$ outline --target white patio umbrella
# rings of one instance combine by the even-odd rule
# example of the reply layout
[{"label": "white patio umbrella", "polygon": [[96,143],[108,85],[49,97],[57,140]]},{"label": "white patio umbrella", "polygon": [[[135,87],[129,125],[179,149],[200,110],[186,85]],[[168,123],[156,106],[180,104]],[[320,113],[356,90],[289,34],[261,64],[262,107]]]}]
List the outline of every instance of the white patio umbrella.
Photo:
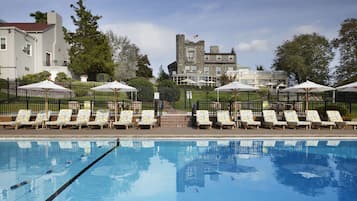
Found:
[{"label": "white patio umbrella", "polygon": [[188,84],[195,84],[196,82],[192,80],[187,78],[188,79],[186,79],[180,81]]},{"label": "white patio umbrella", "polygon": [[336,88],[338,91],[345,92],[357,92],[357,81],[355,82],[341,86],[340,86]]},{"label": "white patio umbrella", "polygon": [[117,121],[117,93],[120,92],[137,92],[137,89],[128,85],[120,83],[121,82],[114,81],[112,82],[110,82],[103,85],[91,88],[91,89],[95,91],[108,92],[114,92],[115,100],[115,121]]},{"label": "white patio umbrella", "polygon": [[307,81],[297,85],[281,90],[283,92],[290,92],[301,93],[305,93],[306,105],[306,109],[308,109],[308,101],[309,93],[315,93],[329,91],[335,90],[335,88],[318,84],[307,80]]},{"label": "white patio umbrella", "polygon": [[[237,93],[241,91],[255,91],[259,89],[257,87],[245,84],[235,81],[217,88],[215,88],[215,91],[217,91],[217,102],[219,102],[219,92],[221,91],[226,92],[230,92],[234,93],[234,101],[236,101]],[[237,109],[238,108],[234,107],[235,111],[235,119],[236,121],[237,113]]]},{"label": "white patio umbrella", "polygon": [[71,90],[56,84],[51,81],[47,80],[36,83],[20,86],[19,89],[24,89],[34,91],[41,91],[45,93],[45,106],[46,116],[48,119],[48,93],[49,91],[54,92],[71,92]]}]

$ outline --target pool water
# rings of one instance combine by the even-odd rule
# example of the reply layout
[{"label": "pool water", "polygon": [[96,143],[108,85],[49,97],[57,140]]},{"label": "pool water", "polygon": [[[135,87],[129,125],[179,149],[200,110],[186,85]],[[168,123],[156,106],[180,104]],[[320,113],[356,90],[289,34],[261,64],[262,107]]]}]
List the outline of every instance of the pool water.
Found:
[{"label": "pool water", "polygon": [[[207,201],[220,200],[318,200],[356,200],[357,194],[357,141],[317,140],[238,140],[234,141],[220,140],[168,141],[121,141],[119,146],[85,172],[62,192],[55,200],[84,200],[156,201],[178,201],[203,200]],[[45,142],[40,143],[34,142],[0,142],[0,200],[44,200],[91,162],[115,145],[115,141],[67,142],[66,146],[60,146],[60,142]],[[29,182],[13,189],[11,187],[24,181]]]}]

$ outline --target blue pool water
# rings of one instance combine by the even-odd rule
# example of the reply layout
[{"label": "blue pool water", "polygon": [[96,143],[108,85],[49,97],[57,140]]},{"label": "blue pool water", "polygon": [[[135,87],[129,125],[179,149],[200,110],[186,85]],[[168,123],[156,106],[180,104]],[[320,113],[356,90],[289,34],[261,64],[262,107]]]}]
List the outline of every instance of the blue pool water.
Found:
[{"label": "blue pool water", "polygon": [[[178,201],[203,200],[207,201],[220,200],[314,200],[318,201],[339,200],[356,200],[357,194],[357,141],[318,140],[239,140],[235,141],[217,140],[175,141],[147,141],[121,141],[120,145],[101,160],[85,172],[62,192],[55,200],[84,200],[157,201]],[[0,200],[44,200],[82,169],[115,145],[115,141],[44,142],[30,141],[19,142],[0,142]],[[24,185],[13,186],[25,181]]]}]

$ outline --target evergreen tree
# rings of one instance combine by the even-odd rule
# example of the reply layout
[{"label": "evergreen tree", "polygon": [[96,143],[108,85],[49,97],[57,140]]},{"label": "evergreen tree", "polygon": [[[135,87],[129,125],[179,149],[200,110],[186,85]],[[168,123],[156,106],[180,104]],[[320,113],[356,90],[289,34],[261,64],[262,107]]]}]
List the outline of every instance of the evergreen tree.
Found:
[{"label": "evergreen tree", "polygon": [[311,34],[303,34],[295,36],[292,41],[287,41],[277,48],[276,53],[276,57],[274,61],[273,68],[276,70],[282,70],[286,72],[293,81],[297,81],[299,83],[306,81],[307,79],[321,84],[328,84],[329,78],[329,64],[333,58],[334,55],[332,50],[332,46],[326,38],[315,33]]},{"label": "evergreen tree", "polygon": [[30,17],[31,17],[35,18],[35,22],[38,23],[47,23],[47,13],[45,12],[37,11],[34,13],[30,13]]},{"label": "evergreen tree", "polygon": [[159,80],[160,81],[165,80],[169,80],[170,78],[170,77],[163,69],[161,64],[159,71],[158,81]]},{"label": "evergreen tree", "polygon": [[93,14],[83,5],[83,0],[78,0],[77,5],[71,4],[71,8],[73,8],[77,16],[70,16],[75,26],[77,27],[75,33],[70,33],[65,30],[65,39],[70,45],[69,53],[70,59],[69,67],[76,75],[88,74],[88,80],[95,80],[97,73],[106,73],[112,76],[113,72],[114,64],[112,60],[112,54],[108,39],[103,33],[98,30],[98,25],[97,21],[102,17]]},{"label": "evergreen tree", "polygon": [[336,69],[336,80],[338,84],[343,84],[348,83],[353,81],[357,81],[357,19],[351,18],[352,19],[347,19],[341,24],[341,28],[339,32],[339,38],[334,39],[333,43],[334,47],[339,49],[340,57],[340,65]]},{"label": "evergreen tree", "polygon": [[150,66],[150,62],[147,55],[139,55],[138,58],[137,63],[138,69],[136,73],[138,77],[152,78],[153,77],[152,73],[152,69],[148,66]]}]

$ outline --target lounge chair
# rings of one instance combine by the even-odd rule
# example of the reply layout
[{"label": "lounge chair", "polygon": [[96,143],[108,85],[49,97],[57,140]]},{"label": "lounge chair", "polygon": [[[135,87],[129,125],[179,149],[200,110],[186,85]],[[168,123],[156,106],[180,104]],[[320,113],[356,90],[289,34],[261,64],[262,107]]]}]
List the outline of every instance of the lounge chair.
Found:
[{"label": "lounge chair", "polygon": [[[36,118],[34,121],[23,122],[19,125],[22,126],[29,126],[37,128],[36,129],[36,131],[39,127],[40,125],[43,129],[45,127],[45,123],[47,122],[49,118],[47,118],[46,113],[45,111],[42,111],[37,113]],[[51,113],[51,111],[48,111],[48,117],[50,117]]]},{"label": "lounge chair", "polygon": [[20,109],[16,117],[15,121],[4,122],[0,122],[0,126],[7,127],[5,126],[15,127],[13,128],[18,129],[19,125],[22,123],[28,122],[30,119],[31,114],[31,110],[21,109]]},{"label": "lounge chair", "polygon": [[50,127],[54,126],[59,127],[60,131],[64,125],[71,120],[72,113],[72,109],[61,109],[58,114],[57,119],[58,120],[53,121],[49,121],[45,123],[45,126],[50,128]]},{"label": "lounge chair", "polygon": [[109,110],[97,110],[96,114],[95,119],[94,121],[89,121],[87,125],[89,127],[99,126],[101,130],[102,129],[104,128],[104,126],[108,126],[109,125],[108,121],[109,123]]},{"label": "lounge chair", "polygon": [[154,116],[154,110],[143,110],[142,112],[140,121],[138,123],[139,128],[141,128],[145,126],[149,126],[150,130],[155,125],[157,121]]},{"label": "lounge chair", "polygon": [[286,120],[289,127],[292,127],[296,129],[296,128],[300,126],[304,126],[306,129],[307,130],[311,128],[311,122],[303,121],[299,121],[297,114],[295,110],[284,110],[284,114],[285,120]]},{"label": "lounge chair", "polygon": [[231,127],[233,129],[235,125],[235,122],[231,120],[230,116],[229,115],[229,111],[224,110],[220,110],[218,111],[217,112],[217,124],[220,128],[221,130],[224,127]]},{"label": "lounge chair", "polygon": [[325,127],[329,127],[331,131],[331,129],[337,125],[334,122],[330,121],[321,121],[320,117],[317,111],[318,110],[306,110],[306,121],[307,121],[311,122],[311,126],[314,127],[318,127],[319,130],[321,126]]},{"label": "lounge chair", "polygon": [[119,127],[121,126],[126,128],[124,129],[128,129],[129,126],[132,126],[133,112],[132,110],[123,110],[122,112],[121,110],[119,121],[113,123],[113,126],[115,127]]},{"label": "lounge chair", "polygon": [[261,122],[257,121],[255,121],[253,115],[252,110],[240,110],[241,125],[246,129],[250,126],[256,126],[258,130],[259,128],[260,125],[261,127]]},{"label": "lounge chair", "polygon": [[339,127],[352,126],[355,131],[357,127],[357,121],[344,121],[341,116],[339,111],[333,110],[329,110],[331,111],[326,111],[328,118],[329,121],[333,122]]},{"label": "lounge chair", "polygon": [[263,110],[263,113],[264,125],[269,127],[271,129],[276,126],[281,126],[284,130],[287,125],[287,122],[285,121],[278,121],[276,114],[277,113],[273,110]]},{"label": "lounge chair", "polygon": [[196,119],[197,125],[197,129],[201,127],[202,126],[210,128],[212,127],[212,123],[209,119],[209,115],[208,110],[197,110],[196,113]]},{"label": "lounge chair", "polygon": [[90,109],[80,109],[78,112],[78,113],[77,117],[75,121],[70,121],[65,123],[67,124],[64,125],[74,127],[78,127],[79,130],[80,128],[81,130],[82,126],[87,126],[88,123],[90,119],[90,115],[91,113]]}]

